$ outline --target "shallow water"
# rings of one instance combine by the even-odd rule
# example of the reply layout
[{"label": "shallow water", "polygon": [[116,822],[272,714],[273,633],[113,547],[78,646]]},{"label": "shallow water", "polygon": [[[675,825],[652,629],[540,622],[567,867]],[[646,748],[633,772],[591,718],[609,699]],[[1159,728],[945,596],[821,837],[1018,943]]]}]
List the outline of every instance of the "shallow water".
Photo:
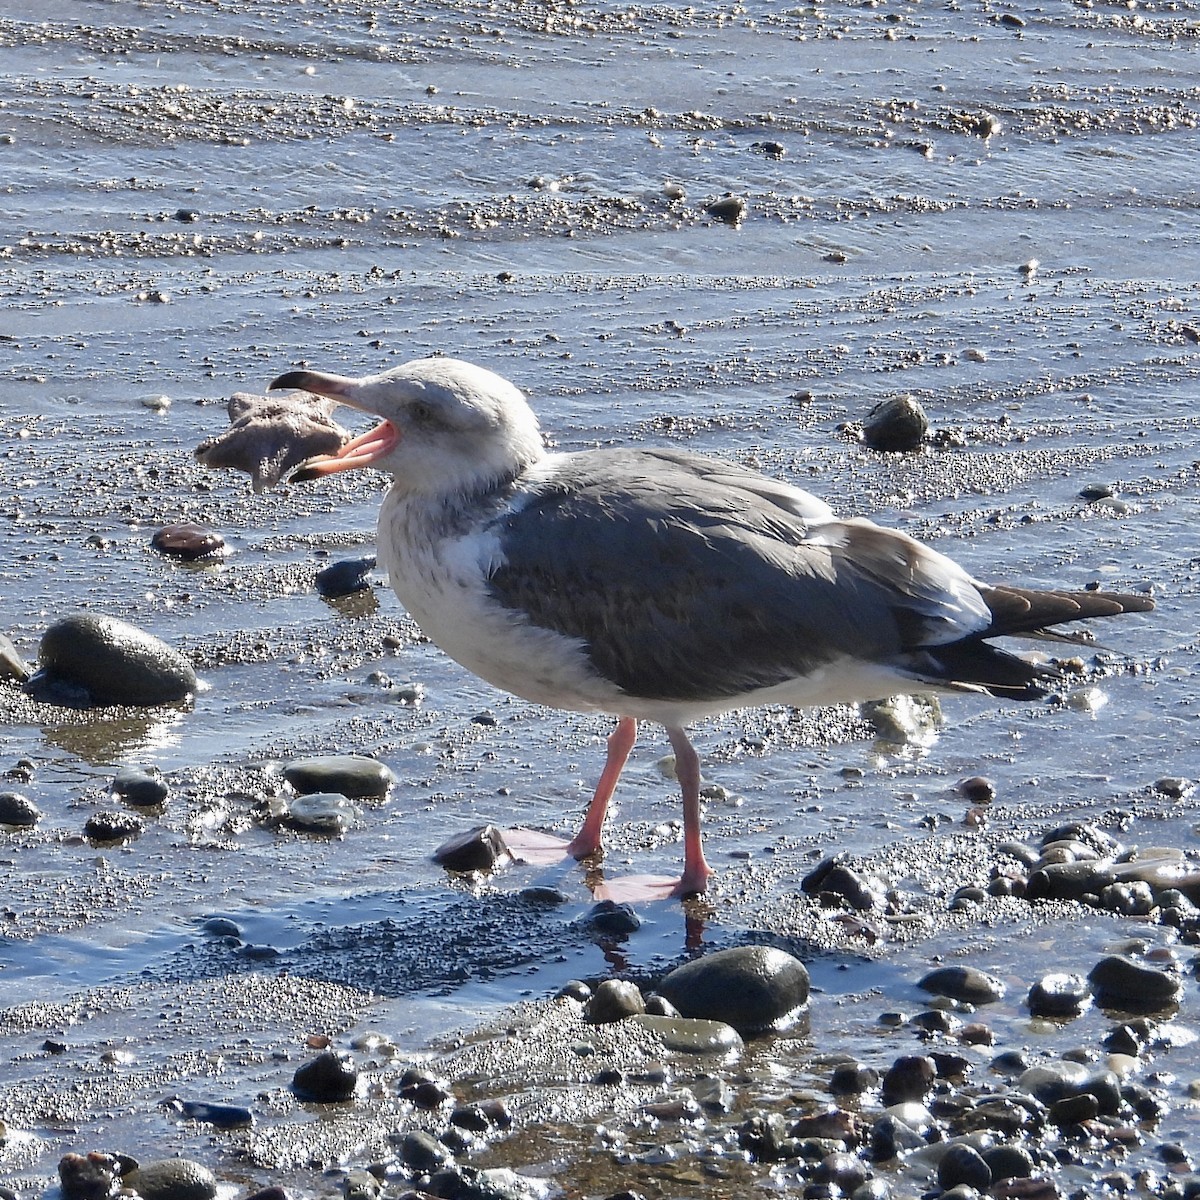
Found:
[{"label": "shallow water", "polygon": [[[927,748],[875,746],[840,717],[798,726],[784,713],[732,715],[697,733],[710,776],[745,804],[709,805],[710,845],[721,874],[704,938],[789,926],[797,876],[822,852],[892,853],[896,875],[931,891],[970,880],[979,861],[937,852],[929,817],[962,819],[956,780],[982,771],[998,783],[990,835],[1035,836],[1057,817],[1136,816],[1129,841],[1192,846],[1196,810],[1149,794],[1159,776],[1197,776],[1197,393],[1200,388],[1200,78],[1195,4],[1046,4],[1006,25],[993,10],[936,5],[544,6],[141,4],[57,1],[28,16],[0,10],[0,139],[5,217],[0,236],[0,495],[3,499],[0,626],[31,660],[46,624],[82,607],[126,617],[195,658],[206,687],[189,711],[98,720],[6,702],[2,765],[34,761],[29,793],[46,815],[35,833],[6,834],[12,916],[0,960],[0,1004],[13,1005],[118,982],[245,969],[197,946],[196,921],[222,912],[298,970],[344,984],[347,964],[311,941],[329,924],[367,931],[399,909],[440,930],[484,906],[428,862],[430,848],[466,824],[518,818],[566,831],[586,801],[608,726],[600,719],[545,714],[480,686],[423,643],[379,577],[370,602],[327,604],[311,584],[322,564],[371,552],[379,479],[340,479],[253,496],[242,476],[202,471],[190,451],[225,425],[224,400],[298,363],[362,374],[440,350],[485,363],[524,387],[561,448],[643,441],[730,455],[810,486],[842,510],[867,513],[935,542],[984,579],[1154,589],[1159,610],[1098,631],[1138,669],[1102,678],[1099,697],[1052,709],[947,700],[947,726]],[[447,981],[432,958],[373,980],[414,1046],[477,1013],[606,969],[604,953],[571,930],[589,897],[572,867],[567,911],[497,962],[481,917],[477,970]],[[378,753],[402,784],[339,843],[263,830],[237,795],[273,788],[269,763],[301,752]],[[624,782],[610,863],[668,870],[678,857],[676,806],[648,738]],[[78,834],[119,764],[158,765],[172,777],[174,800],[130,847],[97,852]],[[838,430],[888,396],[912,393],[960,444],[909,457],[871,455]],[[224,532],[231,552],[220,566],[179,566],[148,548],[156,527],[196,519]],[[656,915],[622,953],[627,967],[683,953],[685,922],[674,910]],[[747,201],[740,226],[712,218],[705,206],[731,191]],[[424,703],[405,706],[377,675],[424,685]],[[1121,506],[1087,506],[1081,487],[1113,484]],[[899,948],[884,969],[912,975],[923,954]],[[499,898],[539,875],[518,870],[499,878]],[[1057,964],[1053,936],[1027,953]]]}]

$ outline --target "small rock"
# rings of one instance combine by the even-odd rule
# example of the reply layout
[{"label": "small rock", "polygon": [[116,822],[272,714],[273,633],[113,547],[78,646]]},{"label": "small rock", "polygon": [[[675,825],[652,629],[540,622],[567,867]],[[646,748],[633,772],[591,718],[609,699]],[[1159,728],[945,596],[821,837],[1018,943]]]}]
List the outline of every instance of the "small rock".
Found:
[{"label": "small rock", "polygon": [[351,799],[366,798],[385,798],[396,781],[396,777],[389,767],[375,759],[358,755],[323,755],[290,761],[283,767],[283,777],[297,793],[334,792]]},{"label": "small rock", "polygon": [[1135,962],[1123,955],[1109,955],[1093,967],[1088,976],[1096,1002],[1103,1007],[1139,1012],[1150,1012],[1169,1007],[1177,1003],[1181,992],[1181,984],[1178,977]]},{"label": "small rock", "polygon": [[182,1158],[173,1158],[153,1161],[140,1166],[124,1178],[124,1184],[135,1191],[145,1200],[213,1200],[218,1190],[216,1178],[208,1168],[197,1162]]},{"label": "small rock", "polygon": [[642,919],[631,905],[610,900],[603,900],[594,905],[584,917],[584,923],[595,933],[608,938],[621,939],[626,938],[641,927]]},{"label": "small rock", "polygon": [[189,1119],[205,1123],[220,1129],[248,1128],[254,1126],[254,1116],[249,1109],[235,1105],[182,1100],[171,1101],[171,1107]]},{"label": "small rock", "polygon": [[1090,1002],[1091,994],[1086,980],[1078,974],[1064,973],[1053,973],[1045,976],[1031,987],[1026,1002],[1033,1016],[1056,1018],[1072,1018],[1078,1016]]},{"label": "small rock", "polygon": [[491,871],[499,860],[509,855],[499,829],[494,824],[477,827],[447,839],[433,853],[433,860],[446,870],[458,872]]},{"label": "small rock", "polygon": [[186,561],[216,559],[224,556],[226,550],[225,539],[218,533],[201,525],[191,522],[168,525],[157,530],[151,540],[151,547],[164,555]]},{"label": "small rock", "polygon": [[0,825],[24,828],[33,827],[41,818],[41,813],[37,805],[26,796],[15,792],[0,792]]},{"label": "small rock", "polygon": [[368,1170],[359,1168],[350,1170],[342,1181],[342,1189],[345,1200],[376,1200],[383,1190],[383,1183]]},{"label": "small rock", "polygon": [[878,404],[871,410],[863,424],[863,440],[867,446],[878,451],[893,452],[911,451],[920,447],[929,431],[929,421],[922,406],[913,397],[893,397]]},{"label": "small rock", "polygon": [[992,1173],[982,1155],[970,1145],[959,1143],[950,1146],[938,1163],[937,1178],[940,1187],[950,1189],[965,1185],[980,1192],[986,1191],[992,1183]]},{"label": "small rock", "polygon": [[731,193],[727,194],[706,204],[705,209],[708,214],[721,221],[732,226],[739,226],[745,217],[748,207],[745,199]]},{"label": "small rock", "polygon": [[400,1160],[413,1171],[428,1174],[441,1169],[451,1162],[452,1157],[445,1146],[432,1134],[424,1130],[413,1130],[404,1134],[400,1146]]},{"label": "small rock", "polygon": [[358,1074],[349,1058],[328,1049],[301,1066],[294,1073],[292,1087],[294,1092],[303,1099],[323,1103],[349,1100],[353,1095],[357,1084]]},{"label": "small rock", "polygon": [[784,1028],[795,1020],[809,993],[809,973],[799,960],[779,949],[759,946],[744,946],[715,952],[687,963],[670,972],[658,985],[657,990],[685,1016],[722,1021],[732,1026],[741,1034]]},{"label": "small rock", "polygon": [[93,704],[152,706],[185,701],[195,693],[198,683],[194,670],[184,657],[159,639],[114,617],[80,614],[65,618],[51,625],[42,636],[39,655],[40,674],[83,690]]},{"label": "small rock", "polygon": [[370,575],[376,566],[376,560],[373,556],[358,559],[344,560],[334,563],[318,572],[315,578],[315,584],[319,594],[328,599],[333,599],[369,589],[370,585]]},{"label": "small rock", "polygon": [[635,1022],[651,1030],[668,1049],[679,1053],[724,1055],[741,1050],[743,1043],[738,1031],[725,1022],[712,1020],[665,1016],[647,1013],[633,1017]]},{"label": "small rock", "polygon": [[344,795],[333,793],[312,793],[293,798],[288,804],[284,821],[289,827],[300,831],[339,836],[352,827],[358,819],[357,809]]},{"label": "small rock", "polygon": [[144,831],[145,823],[141,817],[133,813],[100,811],[90,815],[84,823],[84,836],[91,841],[99,843],[116,843],[135,839]]},{"label": "small rock", "polygon": [[631,982],[614,979],[609,979],[600,983],[585,1006],[584,1014],[587,1021],[593,1024],[606,1024],[616,1022],[628,1017],[645,1012],[645,1002],[639,988]]},{"label": "small rock", "polygon": [[110,785],[110,795],[136,807],[154,807],[165,803],[169,793],[169,787],[156,769],[149,771],[134,767],[127,767],[119,769]]},{"label": "small rock", "polygon": [[921,1101],[932,1087],[936,1076],[936,1065],[929,1056],[905,1055],[896,1059],[886,1072],[882,1081],[882,1101],[888,1106],[909,1101]]},{"label": "small rock", "polygon": [[919,982],[918,986],[931,993],[974,1004],[984,1004],[996,1002],[1004,998],[1006,989],[1001,981],[977,968],[966,966],[949,966],[936,969],[926,974]]}]

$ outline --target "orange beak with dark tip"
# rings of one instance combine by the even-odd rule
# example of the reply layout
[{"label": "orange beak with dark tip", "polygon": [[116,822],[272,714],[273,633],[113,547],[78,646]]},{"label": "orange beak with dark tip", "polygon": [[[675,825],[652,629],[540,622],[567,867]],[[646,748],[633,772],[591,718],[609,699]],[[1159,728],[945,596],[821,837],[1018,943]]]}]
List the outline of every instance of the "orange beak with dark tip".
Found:
[{"label": "orange beak with dark tip", "polygon": [[[400,441],[400,432],[390,420],[383,420],[380,424],[346,443],[336,454],[314,457],[301,464],[288,475],[288,482],[302,482],[338,472],[372,466],[389,453]],[[339,376],[296,369],[281,375],[269,384],[269,390],[298,389],[326,397],[355,408],[359,407],[347,395],[356,381]]]}]

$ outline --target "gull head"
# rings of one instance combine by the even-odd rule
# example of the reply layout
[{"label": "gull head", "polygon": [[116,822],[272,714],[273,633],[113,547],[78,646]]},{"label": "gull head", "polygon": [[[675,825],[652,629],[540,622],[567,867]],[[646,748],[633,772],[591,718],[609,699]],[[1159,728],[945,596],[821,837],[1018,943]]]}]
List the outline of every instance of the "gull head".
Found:
[{"label": "gull head", "polygon": [[438,357],[413,361],[383,373],[356,378],[310,370],[291,370],[271,382],[270,389],[302,389],[381,418],[379,425],[347,443],[336,454],[317,456],[300,465],[288,478],[295,482],[362,467],[374,467],[391,475],[394,487],[409,494],[430,496],[480,493],[516,477],[546,454],[537,420],[520,390],[506,379],[482,367],[454,358]]}]

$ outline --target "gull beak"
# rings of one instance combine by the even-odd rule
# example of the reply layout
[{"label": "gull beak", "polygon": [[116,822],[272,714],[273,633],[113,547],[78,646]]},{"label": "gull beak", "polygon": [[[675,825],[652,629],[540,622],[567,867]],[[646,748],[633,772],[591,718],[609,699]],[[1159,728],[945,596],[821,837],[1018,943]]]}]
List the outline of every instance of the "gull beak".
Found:
[{"label": "gull beak", "polygon": [[[287,478],[288,483],[302,482],[338,472],[373,466],[400,442],[400,431],[386,419],[371,430],[349,441],[336,454],[316,456],[299,465]],[[303,370],[286,372],[271,382],[269,390],[297,389],[323,396],[364,411],[353,397],[360,381],[339,375]]]}]

